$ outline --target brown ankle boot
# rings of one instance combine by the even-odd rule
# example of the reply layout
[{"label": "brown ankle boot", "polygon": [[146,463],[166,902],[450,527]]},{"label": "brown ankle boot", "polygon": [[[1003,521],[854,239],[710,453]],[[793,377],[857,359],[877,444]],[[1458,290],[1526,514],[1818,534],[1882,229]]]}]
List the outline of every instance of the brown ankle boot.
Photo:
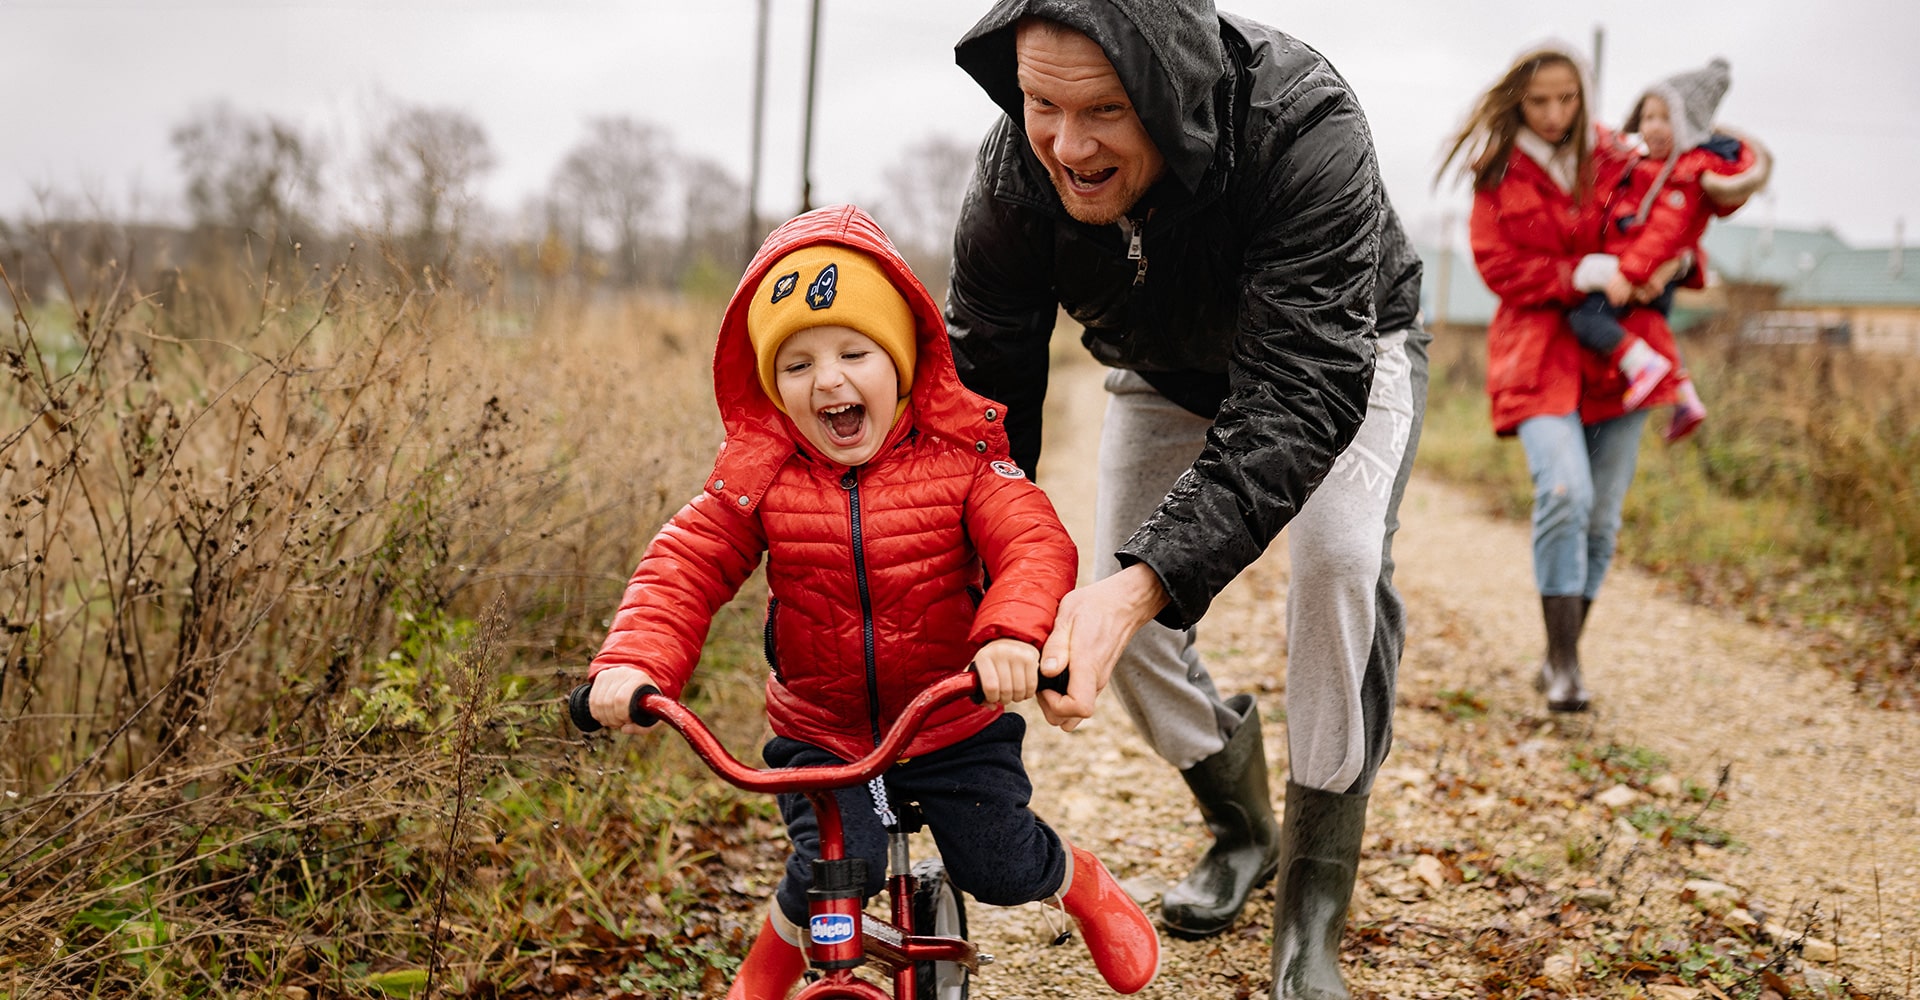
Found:
[{"label": "brown ankle boot", "polygon": [[1548,640],[1548,655],[1541,667],[1535,686],[1546,696],[1548,709],[1553,712],[1584,712],[1590,707],[1590,694],[1584,683],[1578,656],[1578,643],[1590,603],[1579,595],[1542,597],[1543,614]]}]

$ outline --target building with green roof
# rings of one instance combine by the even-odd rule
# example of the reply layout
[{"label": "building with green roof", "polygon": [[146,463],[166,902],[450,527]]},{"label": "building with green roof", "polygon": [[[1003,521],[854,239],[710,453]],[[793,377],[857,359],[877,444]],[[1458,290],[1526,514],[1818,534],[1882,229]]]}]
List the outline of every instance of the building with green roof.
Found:
[{"label": "building with green roof", "polygon": [[[1920,354],[1920,252],[1909,262],[1903,246],[1855,248],[1829,229],[1796,229],[1715,222],[1709,226],[1701,244],[1709,272],[1707,291],[1682,295],[1675,306],[1674,323],[1677,330],[1730,311],[1743,316],[1738,332],[1742,340],[1754,344],[1827,343],[1864,351]],[[1469,251],[1426,247],[1420,250],[1424,265],[1422,304],[1426,319],[1435,329],[1485,330],[1499,302],[1479,276]]]},{"label": "building with green roof", "polygon": [[[1728,291],[1727,301],[1749,304],[1738,334],[1750,343],[1791,343],[1828,342],[1864,352],[1920,354],[1920,266],[1920,258],[1909,264],[1903,245],[1855,249],[1827,230],[1789,230],[1715,223],[1702,240],[1712,282]],[[1751,293],[1743,298],[1730,294],[1743,287]]]}]

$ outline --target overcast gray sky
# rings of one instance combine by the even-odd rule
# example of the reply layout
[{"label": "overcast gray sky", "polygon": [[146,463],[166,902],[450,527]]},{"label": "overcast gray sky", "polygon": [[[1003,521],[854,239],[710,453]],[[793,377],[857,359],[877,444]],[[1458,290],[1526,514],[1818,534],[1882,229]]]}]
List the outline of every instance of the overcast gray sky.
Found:
[{"label": "overcast gray sky", "polygon": [[[198,105],[222,98],[243,111],[268,111],[324,136],[337,154],[355,152],[368,115],[385,99],[465,110],[484,126],[499,161],[484,190],[491,206],[509,212],[541,189],[590,116],[622,114],[663,127],[681,150],[715,159],[745,179],[748,163],[755,0],[330,0],[321,3],[280,0],[0,0],[0,216],[31,214],[36,186],[93,196],[122,213],[179,213],[179,182],[167,132]],[[1590,51],[1596,27],[1605,28],[1598,113],[1615,124],[1645,83],[1726,55],[1734,80],[1718,117],[1763,139],[1778,156],[1771,192],[1740,213],[1739,222],[1832,227],[1859,246],[1891,243],[1898,217],[1920,224],[1920,58],[1920,5],[1906,0],[1808,0],[1561,2],[1394,0],[1310,3],[1236,0],[1224,8],[1279,26],[1326,53],[1357,88],[1372,123],[1389,189],[1418,240],[1432,242],[1449,213],[1458,240],[1468,196],[1460,186],[1431,187],[1438,150],[1475,96],[1529,43],[1553,37]],[[990,5],[984,0],[824,0],[814,170],[814,202],[869,201],[883,193],[881,174],[908,144],[936,133],[973,143],[997,112],[952,61],[952,44]],[[788,214],[798,205],[808,0],[773,0],[766,150],[759,201],[763,215]]]}]

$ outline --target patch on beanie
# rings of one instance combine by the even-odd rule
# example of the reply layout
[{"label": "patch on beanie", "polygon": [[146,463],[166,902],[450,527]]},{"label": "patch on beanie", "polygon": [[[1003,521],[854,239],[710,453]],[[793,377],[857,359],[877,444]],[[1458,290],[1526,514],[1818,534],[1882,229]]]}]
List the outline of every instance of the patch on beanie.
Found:
[{"label": "patch on beanie", "polygon": [[826,309],[832,305],[836,295],[837,265],[829,263],[809,285],[805,299],[812,310]]},{"label": "patch on beanie", "polygon": [[775,283],[769,303],[777,303],[791,294],[796,289],[799,276],[799,271],[794,271],[777,279]]}]

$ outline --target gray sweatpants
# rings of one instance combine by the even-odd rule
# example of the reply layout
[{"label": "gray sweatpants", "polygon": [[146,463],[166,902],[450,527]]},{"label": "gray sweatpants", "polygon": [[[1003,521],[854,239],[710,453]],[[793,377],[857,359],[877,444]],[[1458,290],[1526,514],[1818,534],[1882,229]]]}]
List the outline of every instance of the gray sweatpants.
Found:
[{"label": "gray sweatpants", "polygon": [[[1402,330],[1378,338],[1374,381],[1360,433],[1288,527],[1291,575],[1287,595],[1288,668],[1286,685],[1289,761],[1294,782],[1335,792],[1366,792],[1390,747],[1394,679],[1404,642],[1404,607],[1392,584],[1391,537],[1417,445],[1427,385],[1426,336]],[[1211,422],[1166,399],[1135,373],[1114,369],[1105,379],[1109,400],[1102,431],[1095,539],[1098,578],[1119,571],[1114,555],[1200,454]],[[1138,730],[1157,753],[1182,771],[1221,750],[1241,718],[1225,706],[1195,648],[1196,629],[1177,631],[1149,622],[1127,646],[1110,683]]]}]

